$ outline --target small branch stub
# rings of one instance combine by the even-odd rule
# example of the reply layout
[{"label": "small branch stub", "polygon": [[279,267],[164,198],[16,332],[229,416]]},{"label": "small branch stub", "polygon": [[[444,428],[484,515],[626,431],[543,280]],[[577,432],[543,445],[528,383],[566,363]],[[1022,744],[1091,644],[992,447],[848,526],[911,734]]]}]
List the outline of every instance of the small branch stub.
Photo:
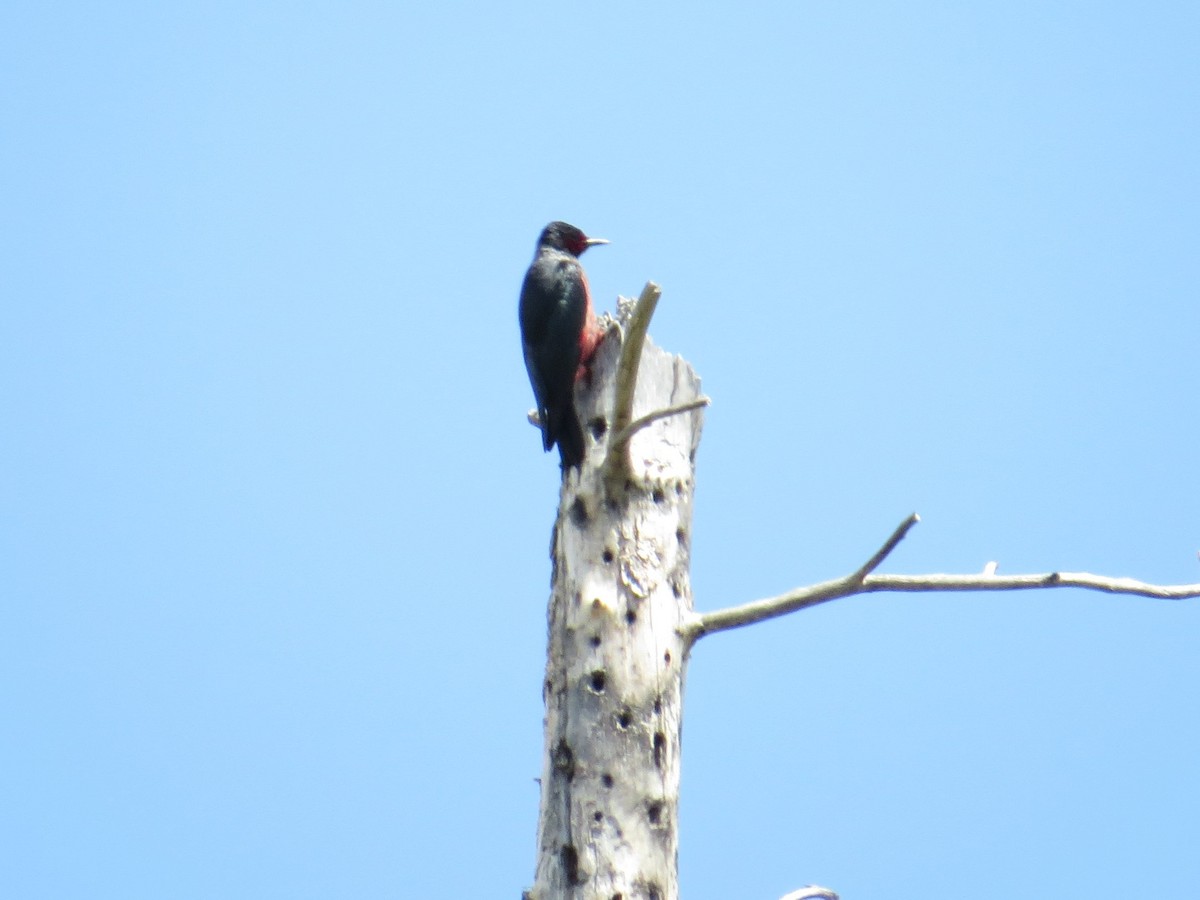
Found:
[{"label": "small branch stub", "polygon": [[711,403],[711,398],[704,396],[697,399],[658,410],[640,417],[621,430],[614,440],[614,445],[618,444],[626,446],[632,436],[642,429],[659,420],[708,407]]}]

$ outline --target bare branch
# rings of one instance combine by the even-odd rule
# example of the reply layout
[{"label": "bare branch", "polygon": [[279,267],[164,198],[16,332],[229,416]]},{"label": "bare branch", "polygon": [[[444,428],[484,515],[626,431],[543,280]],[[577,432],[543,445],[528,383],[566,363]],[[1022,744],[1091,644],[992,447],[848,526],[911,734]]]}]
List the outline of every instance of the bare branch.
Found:
[{"label": "bare branch", "polygon": [[798,589],[778,596],[755,601],[738,606],[696,615],[690,624],[688,635],[693,642],[707,635],[777,617],[831,600],[863,592],[861,583],[852,576],[841,578]]},{"label": "bare branch", "polygon": [[915,513],[900,525],[884,545],[861,567],[850,575],[794,590],[781,595],[694,616],[687,628],[686,637],[693,642],[706,635],[763,621],[838,598],[882,591],[912,592],[1025,590],[1070,587],[1163,599],[1183,599],[1200,597],[1200,584],[1156,585],[1129,578],[1116,578],[1085,573],[1056,572],[1037,574],[997,575],[995,564],[989,563],[982,574],[953,575],[949,574],[901,575],[872,574],[920,518]]},{"label": "bare branch", "polygon": [[661,288],[653,282],[647,282],[633,309],[626,327],[618,363],[613,418],[611,430],[615,437],[608,447],[604,465],[604,480],[609,489],[610,496],[615,496],[614,488],[624,484],[630,473],[630,463],[628,451],[634,397],[642,351],[649,324],[661,294]]},{"label": "bare branch", "polygon": [[962,591],[1021,590],[1074,587],[1110,593],[1174,600],[1200,597],[1200,583],[1177,585],[1157,585],[1130,578],[1117,578],[1089,573],[1053,572],[1040,574],[1002,575],[977,574],[973,575],[930,574],[926,575],[872,575],[867,577],[860,593],[887,591],[921,592],[928,591]]},{"label": "bare branch", "polygon": [[621,443],[626,444],[637,432],[656,421],[672,416],[707,407],[711,404],[711,398],[703,396],[695,400],[661,409],[638,418],[632,422],[615,437],[614,444]]}]

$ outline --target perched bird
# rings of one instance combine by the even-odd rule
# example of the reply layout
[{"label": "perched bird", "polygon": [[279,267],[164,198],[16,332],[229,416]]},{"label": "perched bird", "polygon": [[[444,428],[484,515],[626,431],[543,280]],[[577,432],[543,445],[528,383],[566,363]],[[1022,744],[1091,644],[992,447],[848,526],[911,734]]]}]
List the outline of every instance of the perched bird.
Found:
[{"label": "perched bird", "polygon": [[578,258],[588,247],[609,242],[602,239],[588,237],[579,229],[560,220],[549,224],[540,234],[534,259],[526,274],[520,296],[519,315],[525,363],[536,399],[545,452],[558,443],[562,469],[581,465],[584,454],[584,434],[574,406],[574,384],[583,373],[603,334],[596,321],[586,277]]}]

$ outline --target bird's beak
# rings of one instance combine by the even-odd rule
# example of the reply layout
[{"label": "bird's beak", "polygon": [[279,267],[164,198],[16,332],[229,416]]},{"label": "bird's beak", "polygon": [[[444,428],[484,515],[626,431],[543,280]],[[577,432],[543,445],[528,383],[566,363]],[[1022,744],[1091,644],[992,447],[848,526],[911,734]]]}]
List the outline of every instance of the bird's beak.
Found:
[{"label": "bird's beak", "polygon": [[591,247],[591,246],[609,244],[610,242],[609,240],[600,238],[587,238],[585,242],[586,246]]}]

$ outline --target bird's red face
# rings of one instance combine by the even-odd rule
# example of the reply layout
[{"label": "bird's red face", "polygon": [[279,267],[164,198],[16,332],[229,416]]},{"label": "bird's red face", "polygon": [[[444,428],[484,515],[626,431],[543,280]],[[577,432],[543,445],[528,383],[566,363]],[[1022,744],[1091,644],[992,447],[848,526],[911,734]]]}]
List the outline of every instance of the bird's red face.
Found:
[{"label": "bird's red face", "polygon": [[564,222],[553,222],[543,232],[539,240],[539,246],[548,246],[567,251],[576,256],[580,255],[591,246],[608,243],[606,239],[590,238],[579,229]]},{"label": "bird's red face", "polygon": [[582,240],[581,244],[573,251],[577,256],[581,254],[588,248],[592,246],[607,244],[609,240],[598,238],[591,238],[584,236],[581,231],[580,236]]}]

